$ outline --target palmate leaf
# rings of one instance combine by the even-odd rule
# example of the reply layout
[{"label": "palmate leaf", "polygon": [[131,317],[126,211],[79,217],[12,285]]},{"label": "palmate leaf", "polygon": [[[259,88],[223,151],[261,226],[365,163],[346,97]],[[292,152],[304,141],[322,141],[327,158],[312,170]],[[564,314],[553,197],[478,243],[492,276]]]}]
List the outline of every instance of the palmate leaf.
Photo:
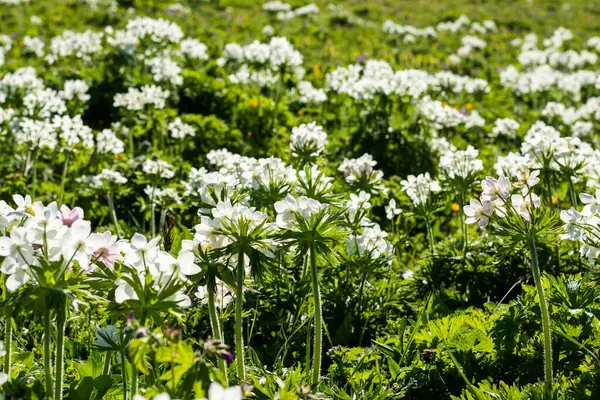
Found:
[{"label": "palmate leaf", "polygon": [[191,345],[184,341],[180,341],[176,343],[170,343],[169,345],[161,347],[156,351],[155,358],[156,362],[165,363],[171,367],[167,368],[160,377],[161,380],[166,382],[167,387],[171,390],[175,390],[184,375],[194,366],[195,360],[195,356],[194,351]]}]

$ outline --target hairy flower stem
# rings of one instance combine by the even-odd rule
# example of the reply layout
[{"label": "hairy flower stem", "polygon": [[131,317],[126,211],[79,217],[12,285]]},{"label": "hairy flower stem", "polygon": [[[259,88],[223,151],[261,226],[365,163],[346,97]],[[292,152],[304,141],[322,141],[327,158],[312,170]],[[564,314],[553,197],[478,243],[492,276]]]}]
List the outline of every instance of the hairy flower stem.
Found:
[{"label": "hairy flower stem", "polygon": [[44,328],[43,348],[44,358],[44,369],[45,379],[46,399],[54,399],[53,390],[53,383],[51,367],[51,342],[50,344],[51,337],[50,308],[47,302],[46,305],[43,318]]},{"label": "hairy flower stem", "polygon": [[577,198],[571,175],[568,175],[569,191],[571,199],[572,207],[577,208],[578,205]]},{"label": "hairy flower stem", "polygon": [[535,237],[533,233],[529,233],[527,238],[531,253],[532,267],[533,275],[539,299],[544,339],[544,372],[546,390],[549,394],[552,387],[552,348],[550,326],[550,318],[547,304],[542,282],[536,248]]},{"label": "hairy flower stem", "polygon": [[63,204],[64,193],[65,185],[67,177],[68,169],[69,167],[70,153],[66,153],[62,172],[60,190],[60,194],[58,199],[58,203],[57,203],[59,207]]},{"label": "hairy flower stem", "polygon": [[434,241],[433,232],[432,228],[429,214],[428,213],[425,217],[426,224],[427,230],[427,234],[430,250],[431,253],[434,254]]},{"label": "hairy flower stem", "polygon": [[317,384],[320,378],[322,341],[322,313],[321,298],[319,284],[319,278],[317,264],[317,257],[314,243],[310,243],[310,262],[312,282],[312,289],[313,293],[315,322],[314,337],[314,347],[312,371],[312,383]]},{"label": "hairy flower stem", "polygon": [[245,368],[244,353],[242,317],[244,297],[243,296],[243,286],[245,277],[244,256],[244,251],[240,250],[238,254],[238,261],[236,273],[236,288],[235,311],[236,312],[235,319],[235,329],[236,351],[237,366],[239,383],[243,383],[245,380]]},{"label": "hairy flower stem", "polygon": [[131,382],[131,399],[132,399],[136,396],[138,389],[138,373],[136,369],[135,365],[132,364],[131,369],[132,367]]},{"label": "hairy flower stem", "polygon": [[[131,399],[135,399],[133,398],[137,395],[138,389],[138,380],[139,378],[137,369],[135,364],[132,361],[131,366]],[[144,326],[147,315],[147,311],[143,307],[139,321],[140,325]]]},{"label": "hairy flower stem", "polygon": [[56,326],[57,330],[56,345],[55,378],[55,399],[62,400],[63,394],[63,388],[64,358],[64,338],[66,319],[66,298],[61,300],[57,310],[57,317]]},{"label": "hairy flower stem", "polygon": [[[218,316],[215,300],[215,291],[208,287],[208,306],[210,317],[210,321],[213,335],[216,340],[223,341],[220,322]],[[228,381],[227,376],[227,370],[224,358],[219,357],[218,365],[220,370],[223,375],[226,382]]]},{"label": "hairy flower stem", "polygon": [[466,193],[462,192],[461,193],[459,197],[460,207],[461,212],[460,213],[461,232],[463,236],[463,252],[466,252],[468,245],[468,228],[466,222],[466,216],[464,210],[464,208],[466,204]]},{"label": "hairy flower stem", "polygon": [[550,177],[549,167],[544,170],[544,180],[546,188],[548,205],[553,209],[554,209],[554,205],[552,197],[552,187]]},{"label": "hairy flower stem", "polygon": [[9,311],[7,310],[5,318],[5,345],[4,368],[4,372],[10,377],[11,362],[12,352],[12,317]]},{"label": "hairy flower stem", "polygon": [[32,170],[31,195],[32,199],[35,199],[37,184],[37,153],[34,149],[32,158],[33,162],[32,166]]},{"label": "hairy flower stem", "polygon": [[121,352],[121,364],[122,380],[123,396],[123,400],[127,400],[127,390],[128,392],[127,385],[127,377],[126,364],[126,360],[125,351]]},{"label": "hairy flower stem", "polygon": [[112,352],[111,351],[107,351],[109,352],[106,352],[103,366],[102,375],[110,375],[111,360],[112,356]]},{"label": "hairy flower stem", "polygon": [[153,238],[156,236],[156,227],[155,216],[156,208],[155,210],[154,192],[155,188],[153,185],[150,200],[151,203],[150,208],[150,212],[151,234]]},{"label": "hairy flower stem", "polygon": [[107,198],[109,206],[111,219],[114,226],[118,238],[121,238],[121,234],[117,217],[116,210],[114,204],[114,200],[112,194],[108,193]]},{"label": "hairy flower stem", "polygon": [[[361,281],[359,288],[358,301],[357,299],[358,308],[357,321],[356,325],[357,327],[361,327],[362,305],[364,290],[365,283],[367,278],[367,273],[363,271]],[[359,338],[359,347],[361,346],[362,336],[362,331]]]}]

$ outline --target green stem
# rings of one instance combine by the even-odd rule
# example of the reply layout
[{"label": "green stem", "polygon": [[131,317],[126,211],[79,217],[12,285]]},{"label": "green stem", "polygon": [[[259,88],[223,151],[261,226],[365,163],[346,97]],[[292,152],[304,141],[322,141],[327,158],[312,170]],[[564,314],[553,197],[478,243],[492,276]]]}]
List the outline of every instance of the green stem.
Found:
[{"label": "green stem", "polygon": [[547,392],[549,394],[552,387],[552,347],[550,327],[550,318],[547,304],[542,282],[540,269],[538,259],[534,233],[530,232],[527,237],[531,253],[533,275],[539,299],[544,340],[544,368],[545,384]]},{"label": "green stem", "polygon": [[312,289],[313,293],[315,322],[314,337],[314,346],[312,376],[312,383],[317,384],[320,378],[322,341],[322,313],[321,298],[319,286],[319,277],[317,263],[317,257],[314,243],[310,243],[310,262],[312,282]]},{"label": "green stem", "polygon": [[151,229],[151,235],[153,239],[156,235],[155,213],[154,192],[155,188],[153,185],[150,198],[151,204],[151,213],[150,217]]},{"label": "green stem", "polygon": [[137,393],[138,389],[138,373],[136,369],[135,365],[131,364],[131,399],[133,399]]},{"label": "green stem", "polygon": [[109,193],[108,192],[107,197],[110,211],[110,215],[118,238],[121,238],[121,234],[117,217],[116,210],[114,205],[114,201],[113,196]]},{"label": "green stem", "polygon": [[5,345],[4,368],[4,372],[8,375],[10,380],[11,359],[12,353],[12,317],[7,310],[6,316],[5,327]]},{"label": "green stem", "polygon": [[67,175],[69,165],[70,153],[66,153],[63,168],[61,179],[60,193],[58,201],[58,205],[59,207],[63,204],[64,192]]},{"label": "green stem", "polygon": [[127,370],[126,361],[125,350],[121,352],[121,366],[122,378],[123,396],[123,400],[127,400],[127,373],[126,368]]},{"label": "green stem", "polygon": [[574,187],[571,175],[568,175],[569,190],[571,198],[572,207],[577,208],[578,206],[577,198]]},{"label": "green stem", "polygon": [[33,154],[32,178],[31,189],[31,193],[32,199],[35,199],[37,184],[37,153],[34,149]]},{"label": "green stem", "polygon": [[66,319],[66,298],[61,300],[57,310],[57,318],[56,323],[57,333],[56,342],[55,381],[55,399],[61,400],[63,396],[63,388],[64,358],[64,338]]},{"label": "green stem", "polygon": [[43,342],[44,364],[45,383],[46,393],[46,398],[50,399],[54,399],[53,390],[53,383],[51,367],[51,342],[50,344],[51,336],[50,308],[47,302],[46,307],[44,314],[44,335]]},{"label": "green stem", "polygon": [[306,339],[306,343],[305,370],[308,375],[310,373],[311,363],[311,351],[312,345],[311,324],[311,320],[310,317],[307,324]]},{"label": "green stem", "polygon": [[163,232],[163,230],[166,218],[167,212],[167,208],[163,208],[161,211],[160,215],[159,224],[159,232]]},{"label": "green stem", "polygon": [[[358,312],[356,326],[359,327],[361,326],[362,304],[362,302],[364,291],[364,286],[366,281],[367,275],[365,272],[363,272],[361,282],[359,287],[358,302],[357,300],[358,308]],[[358,346],[360,347],[361,345],[362,335],[363,337],[362,332],[361,333]]]},{"label": "green stem", "polygon": [[[218,317],[216,305],[215,300],[215,293],[213,289],[209,287],[208,290],[208,306],[210,317],[210,321],[213,335],[216,340],[223,341],[220,322]],[[224,377],[225,381],[227,382],[227,370],[226,366],[225,361],[222,357],[219,357],[219,368]]]},{"label": "green stem", "polygon": [[552,200],[552,187],[550,177],[550,173],[549,168],[545,168],[543,172],[544,172],[544,180],[547,192],[547,198],[548,204],[551,208],[555,208]]},{"label": "green stem", "polygon": [[433,231],[431,226],[431,222],[428,213],[425,217],[426,223],[428,240],[430,249],[430,251],[433,255],[434,251],[434,244]]},{"label": "green stem", "polygon": [[459,198],[460,206],[461,211],[459,215],[460,215],[461,230],[463,235],[463,250],[465,253],[468,246],[468,228],[466,224],[466,216],[464,212],[464,208],[466,204],[466,195],[463,191],[463,193],[461,193]]},{"label": "green stem", "polygon": [[238,261],[236,274],[237,274],[235,307],[236,311],[235,322],[235,326],[236,330],[235,334],[236,338],[236,352],[238,375],[239,382],[240,384],[245,381],[245,363],[244,356],[243,333],[242,320],[243,304],[244,300],[243,295],[243,286],[245,277],[244,258],[244,251],[240,250],[238,254]]},{"label": "green stem", "polygon": [[451,351],[447,350],[447,353],[452,362],[456,368],[459,374],[469,389],[472,385],[471,383],[465,374],[461,366],[458,362],[454,355],[453,355]]},{"label": "green stem", "polygon": [[102,375],[110,375],[110,371],[111,363],[112,352],[111,351],[107,351],[109,352],[106,352],[103,366]]}]

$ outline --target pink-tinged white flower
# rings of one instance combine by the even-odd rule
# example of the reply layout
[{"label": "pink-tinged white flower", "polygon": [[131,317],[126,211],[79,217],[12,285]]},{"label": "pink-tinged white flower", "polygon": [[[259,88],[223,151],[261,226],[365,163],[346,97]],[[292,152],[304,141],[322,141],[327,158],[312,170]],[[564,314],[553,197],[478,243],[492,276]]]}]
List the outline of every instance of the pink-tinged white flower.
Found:
[{"label": "pink-tinged white flower", "polygon": [[514,186],[522,189],[522,195],[525,196],[529,193],[529,189],[536,185],[540,180],[539,176],[540,172],[538,169],[533,171],[526,171],[518,173],[518,179]]},{"label": "pink-tinged white flower", "polygon": [[62,205],[58,213],[58,217],[62,222],[65,226],[71,227],[74,222],[78,220],[82,220],[84,217],[84,210],[79,207],[74,207],[73,209],[69,209],[66,205]]},{"label": "pink-tinged white flower", "polygon": [[533,193],[531,193],[524,197],[520,195],[512,195],[511,197],[512,203],[514,207],[518,214],[522,216],[525,220],[529,221],[531,216],[532,210],[540,207],[541,202],[539,197]]},{"label": "pink-tinged white flower", "polygon": [[93,233],[88,239],[86,243],[94,249],[92,255],[96,260],[105,264],[111,271],[114,267],[115,262],[124,260],[121,254],[121,246],[118,240],[117,236],[113,235],[109,230],[101,234]]},{"label": "pink-tinged white flower", "polygon": [[583,204],[585,204],[581,214],[585,216],[591,216],[597,214],[600,210],[600,189],[595,190],[595,196],[589,195],[591,194],[581,193],[579,197]]},{"label": "pink-tinged white flower", "polygon": [[481,195],[481,199],[493,202],[499,199],[506,200],[510,195],[511,184],[508,178],[501,176],[497,179],[487,176],[481,183],[483,191]]},{"label": "pink-tinged white flower", "polygon": [[476,199],[471,199],[469,205],[464,206],[464,212],[467,217],[465,222],[468,224],[472,224],[477,222],[479,227],[483,229],[489,224],[490,218],[494,210],[491,201],[485,200],[480,201]]}]

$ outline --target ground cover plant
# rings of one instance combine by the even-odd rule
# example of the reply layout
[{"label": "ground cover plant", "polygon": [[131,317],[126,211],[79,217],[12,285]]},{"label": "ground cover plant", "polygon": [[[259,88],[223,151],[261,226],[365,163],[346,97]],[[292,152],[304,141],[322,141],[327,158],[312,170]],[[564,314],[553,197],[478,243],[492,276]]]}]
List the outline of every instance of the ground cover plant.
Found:
[{"label": "ground cover plant", "polygon": [[600,397],[600,139],[600,6],[597,2],[375,1],[304,2],[87,0],[0,0],[0,360],[0,395],[7,399],[197,399],[220,400],[257,399],[303,400],[330,399],[592,399]]}]

